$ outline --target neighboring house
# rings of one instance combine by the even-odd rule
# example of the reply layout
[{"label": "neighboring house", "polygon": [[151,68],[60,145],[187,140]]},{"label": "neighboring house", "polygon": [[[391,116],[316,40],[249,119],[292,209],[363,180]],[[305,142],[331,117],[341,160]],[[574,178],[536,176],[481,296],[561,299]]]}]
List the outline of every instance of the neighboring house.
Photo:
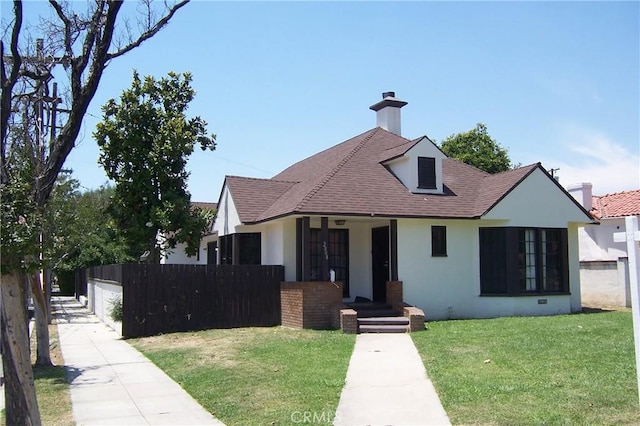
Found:
[{"label": "neighboring house", "polygon": [[407,104],[388,91],[381,101],[370,107],[378,115],[376,127],[297,163],[270,179],[227,176],[222,187],[213,229],[218,234],[218,262],[225,264],[284,264],[286,281],[329,281],[331,276],[342,283],[345,302],[358,296],[378,301],[385,301],[385,282],[402,281],[404,301],[422,309],[428,319],[461,318],[568,313],[581,310],[578,253],[578,228],[592,222],[592,217],[537,163],[493,176],[448,157],[426,136],[410,140],[401,136],[400,109]]},{"label": "neighboring house", "polygon": [[580,273],[583,304],[587,306],[598,307],[631,307],[626,242],[614,242],[613,233],[625,231],[625,216],[640,216],[640,190],[627,191],[599,196],[592,196],[592,186],[589,182],[568,186],[568,190],[596,219],[600,220],[600,225],[586,227],[579,232],[580,255]]},{"label": "neighboring house", "polygon": [[[207,233],[202,238],[198,252],[195,256],[188,256],[185,251],[186,244],[182,243],[178,243],[176,247],[163,255],[160,262],[162,264],[207,264],[216,263],[216,252],[217,236],[210,228]],[[197,207],[204,211],[215,211],[217,207],[217,203],[199,202],[191,202],[192,207]]]}]

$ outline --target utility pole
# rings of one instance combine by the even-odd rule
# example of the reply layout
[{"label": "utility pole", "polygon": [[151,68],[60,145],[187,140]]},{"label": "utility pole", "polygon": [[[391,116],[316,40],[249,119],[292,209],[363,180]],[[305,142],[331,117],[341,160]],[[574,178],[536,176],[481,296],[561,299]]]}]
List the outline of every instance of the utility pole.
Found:
[{"label": "utility pole", "polygon": [[[44,172],[44,165],[56,138],[56,132],[59,128],[57,121],[59,112],[70,112],[65,109],[60,109],[59,105],[62,101],[58,95],[58,88],[52,73],[53,67],[58,64],[66,65],[65,59],[51,56],[45,56],[44,41],[41,37],[36,39],[35,54],[23,57],[23,66],[33,77],[33,93],[28,97],[23,98],[24,102],[23,121],[24,137],[32,140],[33,152],[37,177]],[[44,298],[47,323],[51,324],[51,311],[50,307],[51,289],[51,271],[47,269],[42,269],[41,282]],[[45,233],[42,229],[39,236],[40,253],[39,260],[43,261],[44,244],[46,239]],[[4,56],[3,60],[9,64],[13,61],[12,56]],[[52,82],[52,91],[48,90],[50,82]]]}]

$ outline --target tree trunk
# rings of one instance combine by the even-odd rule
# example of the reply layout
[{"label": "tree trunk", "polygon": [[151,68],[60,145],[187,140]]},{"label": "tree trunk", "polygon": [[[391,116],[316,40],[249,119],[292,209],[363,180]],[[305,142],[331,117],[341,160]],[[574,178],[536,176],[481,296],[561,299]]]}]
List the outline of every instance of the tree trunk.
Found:
[{"label": "tree trunk", "polygon": [[36,365],[43,366],[49,366],[53,365],[50,356],[49,331],[47,317],[45,295],[40,280],[40,272],[32,273],[29,279],[34,302],[37,344],[37,350]]},{"label": "tree trunk", "polygon": [[44,293],[46,305],[46,320],[49,325],[52,323],[51,306],[52,279],[52,270],[48,268],[44,270]]},{"label": "tree trunk", "polygon": [[5,397],[5,412],[7,425],[42,425],[36,396],[33,373],[30,361],[30,357],[26,306],[26,291],[22,277],[17,272],[1,276],[0,280],[1,324],[2,360],[6,382]]}]

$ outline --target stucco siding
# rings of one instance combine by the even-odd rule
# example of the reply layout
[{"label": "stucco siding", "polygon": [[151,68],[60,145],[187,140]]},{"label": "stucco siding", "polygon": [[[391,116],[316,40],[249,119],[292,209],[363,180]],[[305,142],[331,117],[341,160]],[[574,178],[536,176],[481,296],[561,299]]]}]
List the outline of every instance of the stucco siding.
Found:
[{"label": "stucco siding", "polygon": [[283,220],[283,224],[282,229],[284,245],[283,246],[283,264],[285,268],[285,281],[296,281],[296,223],[294,218],[288,218]]},{"label": "stucco siding", "polygon": [[275,221],[277,222],[272,222],[262,227],[257,227],[256,232],[261,232],[261,259],[263,265],[284,265],[284,242],[283,223]]},{"label": "stucco siding", "polygon": [[576,203],[551,181],[543,171],[537,169],[517,186],[482,218],[485,219],[508,219],[508,226],[553,227],[566,227],[566,224],[571,222],[584,223],[590,220]]},{"label": "stucco siding", "polygon": [[[478,272],[479,266],[477,225],[462,221],[408,219],[398,221],[398,266],[399,278],[403,283],[404,298],[406,302],[423,309],[427,318],[434,319],[468,317],[472,316],[474,299],[479,295],[479,283]],[[431,257],[431,229],[432,225],[447,226],[447,257]]]},{"label": "stucco siding", "polygon": [[610,307],[630,307],[631,303],[629,281],[627,278],[627,272],[626,259],[621,259],[617,261],[595,261],[581,262],[580,267],[580,274],[583,304],[589,307],[605,308]]},{"label": "stucco siding", "polygon": [[349,276],[349,291],[351,300],[357,296],[366,297],[372,300],[372,274],[371,251],[371,224],[364,222],[347,221],[349,232],[349,257],[350,261]]},{"label": "stucco siding", "polygon": [[222,190],[222,194],[218,206],[216,218],[213,230],[215,232],[220,236],[235,233],[237,226],[241,225],[241,223],[235,204],[226,184]]},{"label": "stucco siding", "polygon": [[588,226],[581,229],[579,234],[580,246],[580,261],[617,261],[618,258],[627,256],[625,242],[614,242],[613,238],[613,234],[617,232],[625,232],[625,218],[611,218],[609,219],[602,219],[600,225]]},{"label": "stucco siding", "polygon": [[[431,142],[428,139],[424,138],[407,152],[404,156],[389,162],[388,165],[393,172],[398,178],[410,191],[420,193],[443,193],[442,160],[447,157]],[[418,188],[418,157],[428,157],[435,158],[436,180],[436,189],[431,190]]]},{"label": "stucco siding", "polygon": [[160,263],[163,264],[195,264],[199,263],[197,260],[197,256],[188,256],[185,252],[186,244],[182,243],[178,243],[174,249],[169,249],[165,255],[161,258]]},{"label": "stucco siding", "polygon": [[[427,319],[469,318],[486,318],[502,316],[527,315],[550,315],[569,312],[580,309],[579,276],[577,272],[577,243],[570,249],[570,284],[573,295],[549,295],[510,297],[492,297],[480,296],[479,226],[495,226],[495,222],[473,221],[407,219],[398,221],[398,260],[399,278],[404,284],[404,301],[424,310]],[[431,225],[442,225],[447,227],[447,257],[431,257]],[[576,229],[569,229],[569,238],[575,237]]]},{"label": "stucco siding", "polygon": [[201,240],[199,248],[199,255],[187,256],[185,250],[186,244],[182,243],[178,243],[175,248],[168,251],[161,259],[160,264],[207,264],[207,251],[208,249],[207,244],[212,241],[216,241],[217,236],[211,234],[203,237]]}]

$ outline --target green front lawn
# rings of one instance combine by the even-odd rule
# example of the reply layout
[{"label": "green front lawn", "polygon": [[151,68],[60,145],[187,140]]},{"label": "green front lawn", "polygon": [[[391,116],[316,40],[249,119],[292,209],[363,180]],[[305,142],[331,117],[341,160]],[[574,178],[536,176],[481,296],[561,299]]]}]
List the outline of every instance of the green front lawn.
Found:
[{"label": "green front lawn", "polygon": [[526,317],[432,322],[428,324],[428,330],[412,334],[413,339],[424,361],[428,373],[453,424],[512,425],[575,424],[640,424],[640,408],[638,400],[631,312],[621,311],[610,312],[542,317]]},{"label": "green front lawn", "polygon": [[293,330],[280,327],[265,328],[249,328],[178,333],[146,338],[128,340],[193,396],[202,406],[228,425],[262,425],[295,423],[306,413],[315,413],[325,419],[333,418],[344,382],[355,339],[355,335],[345,335],[338,331]]}]

